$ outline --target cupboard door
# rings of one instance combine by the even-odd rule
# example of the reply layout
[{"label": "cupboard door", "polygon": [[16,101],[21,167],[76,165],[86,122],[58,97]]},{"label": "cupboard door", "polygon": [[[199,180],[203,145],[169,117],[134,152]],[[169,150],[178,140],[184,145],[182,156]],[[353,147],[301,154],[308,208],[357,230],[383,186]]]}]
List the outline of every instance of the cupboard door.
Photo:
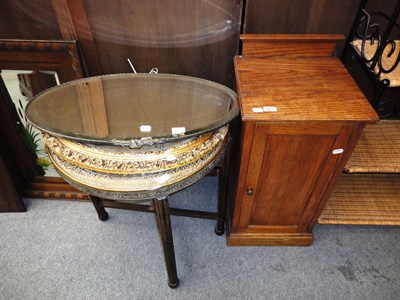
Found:
[{"label": "cupboard door", "polygon": [[[243,196],[242,211],[239,223],[239,231],[246,232],[279,232],[292,233],[304,231],[306,226],[299,226],[304,223],[304,213],[309,206],[316,207],[308,201],[320,201],[312,195],[319,185],[327,186],[331,176],[324,171],[325,166],[329,166],[329,173],[331,173],[341,156],[340,150],[332,154],[333,149],[339,146],[344,147],[348,139],[337,139],[343,125],[337,123],[325,125],[321,124],[298,125],[294,124],[283,125],[275,124],[261,124],[255,125],[249,160],[248,169]],[[334,161],[328,163],[329,159]]]}]

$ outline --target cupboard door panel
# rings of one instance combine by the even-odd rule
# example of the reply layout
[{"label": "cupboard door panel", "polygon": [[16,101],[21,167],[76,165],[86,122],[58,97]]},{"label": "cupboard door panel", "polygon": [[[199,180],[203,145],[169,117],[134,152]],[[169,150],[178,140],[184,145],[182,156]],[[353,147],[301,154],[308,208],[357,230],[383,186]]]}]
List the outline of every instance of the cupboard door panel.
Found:
[{"label": "cupboard door panel", "polygon": [[262,226],[264,231],[267,225],[271,230],[282,231],[282,227],[290,227],[284,230],[293,232],[300,221],[304,210],[312,194],[317,181],[337,136],[333,134],[327,135],[309,133],[305,130],[301,133],[296,129],[297,134],[269,134],[269,125],[257,125],[251,151],[252,155],[249,162],[248,175],[246,179],[246,188],[252,188],[254,195],[249,195],[246,190],[244,197],[244,207],[248,207],[246,214],[242,215],[240,227],[250,232],[258,231],[257,226]]}]

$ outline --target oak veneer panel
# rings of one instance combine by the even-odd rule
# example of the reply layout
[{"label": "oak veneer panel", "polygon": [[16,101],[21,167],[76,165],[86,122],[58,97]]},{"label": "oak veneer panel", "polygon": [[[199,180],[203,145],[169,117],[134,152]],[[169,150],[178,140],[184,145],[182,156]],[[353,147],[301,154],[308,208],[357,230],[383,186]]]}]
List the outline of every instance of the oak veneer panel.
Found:
[{"label": "oak veneer panel", "polygon": [[[339,59],[335,58],[273,58],[269,59],[257,58],[248,58],[237,56],[235,60],[235,66],[239,90],[242,120],[284,121],[355,121],[376,122],[378,118],[372,107],[368,103],[364,96],[341,63]],[[256,113],[251,110],[255,107],[262,107],[264,106],[273,106],[277,108],[277,112]]]},{"label": "oak veneer panel", "polygon": [[[327,133],[323,134],[323,127],[316,135],[314,131],[308,131],[307,126],[293,126],[293,132],[289,133],[287,129],[282,131],[276,130],[280,123],[255,123],[253,131],[246,131],[252,134],[251,147],[244,147],[241,163],[241,173],[236,205],[240,208],[235,211],[241,216],[232,222],[233,230],[245,233],[256,232],[260,233],[285,232],[298,233],[305,232],[312,228],[311,221],[325,195],[330,186],[335,183],[358,137],[357,132],[363,127],[356,124],[342,125],[341,131],[333,133],[330,129],[330,123],[326,123],[325,129]],[[246,193],[246,187],[252,187],[254,192],[251,196]],[[331,152],[335,149],[343,149],[343,153],[335,154]],[[285,128],[286,124],[280,125]],[[274,130],[269,129],[274,126]]]},{"label": "oak veneer panel", "polygon": [[[235,68],[243,127],[240,148],[240,163],[234,205],[227,232],[227,245],[310,245],[313,239],[312,230],[334,187],[366,123],[378,122],[379,118],[341,63],[337,58],[324,56],[316,57],[283,56],[279,57],[235,57]],[[279,49],[287,36],[266,36],[267,40],[277,40],[267,45]],[[291,36],[290,40],[302,43],[302,36]],[[316,40],[310,41],[310,37],[304,37],[305,42],[318,44]],[[331,37],[322,38],[322,45]],[[260,43],[266,41],[260,36]]]},{"label": "oak veneer panel", "polygon": [[[269,136],[265,146],[261,145],[257,146],[265,149],[262,165],[263,167],[258,177],[257,188],[253,195],[254,202],[248,225],[270,225],[277,226],[281,225],[290,226],[297,226],[318,178],[315,174],[320,174],[325,161],[331,148],[336,136],[314,136],[305,134],[300,136],[276,135]],[[253,167],[251,163],[250,168]]]},{"label": "oak veneer panel", "polygon": [[[340,131],[332,131],[331,126],[338,127],[338,123],[325,122],[325,127],[320,124],[313,130],[308,130],[310,125],[306,123],[292,123],[292,132],[286,122],[249,122],[245,121],[242,139],[240,170],[235,206],[231,222],[228,227],[228,245],[308,245],[312,243],[312,230],[318,217],[355,146],[364,125],[360,123],[342,123]],[[253,194],[246,193],[249,187],[253,189]],[[334,153],[341,148],[343,152]]]},{"label": "oak veneer panel", "polygon": [[265,46],[266,45],[262,43],[267,43],[271,42],[276,43],[289,43],[296,42],[304,44],[310,43],[312,46],[316,46],[316,44],[332,43],[336,43],[337,41],[342,40],[345,36],[338,34],[241,34],[240,38],[243,43],[250,42],[258,43]]},{"label": "oak veneer panel", "polygon": [[247,57],[251,56],[260,57],[280,57],[284,56],[297,57],[311,57],[332,56],[335,47],[338,41],[344,40],[344,36],[340,35],[308,35],[304,34],[300,35],[286,34],[270,34],[272,35],[264,34],[263,35],[257,34],[241,34],[242,48],[242,55]]},{"label": "oak veneer panel", "polygon": [[312,233],[302,233],[298,234],[284,233],[267,233],[231,233],[227,241],[227,246],[308,246],[312,243],[313,239]]},{"label": "oak veneer panel", "polygon": [[[319,178],[319,182],[314,190],[307,206],[302,213],[304,217],[301,223],[300,227],[306,228],[307,230],[311,231],[315,225],[318,217],[325,206],[328,199],[332,191],[341,175],[344,168],[360,137],[361,133],[365,126],[365,123],[361,122],[357,123],[352,123],[348,122],[343,124],[342,131],[337,137],[326,162],[324,168],[320,174],[318,174]],[[345,151],[339,155],[334,155],[332,149],[342,149]]]},{"label": "oak veneer panel", "polygon": [[293,122],[281,123],[277,122],[273,123],[268,123],[268,134],[283,135],[289,135],[304,134],[305,132],[309,135],[337,135],[341,131],[343,124],[336,122],[335,123],[331,122],[328,127],[325,123],[320,121],[318,122],[306,122]]}]

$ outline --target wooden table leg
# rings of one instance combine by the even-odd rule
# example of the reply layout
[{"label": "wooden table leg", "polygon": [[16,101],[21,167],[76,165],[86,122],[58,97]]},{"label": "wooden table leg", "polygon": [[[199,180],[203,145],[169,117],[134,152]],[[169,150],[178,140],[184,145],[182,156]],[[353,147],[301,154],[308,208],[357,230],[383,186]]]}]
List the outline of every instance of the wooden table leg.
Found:
[{"label": "wooden table leg", "polygon": [[228,178],[226,170],[227,168],[227,153],[225,153],[223,162],[219,172],[218,181],[218,192],[217,223],[215,229],[215,233],[220,236],[224,234],[225,230],[225,224],[227,204],[226,194],[227,184],[227,178]]},{"label": "wooden table leg", "polygon": [[90,196],[91,200],[98,214],[98,216],[101,221],[106,221],[108,218],[108,214],[105,209],[102,201],[101,198],[91,195]]},{"label": "wooden table leg", "polygon": [[156,213],[156,217],[158,228],[159,233],[162,244],[165,260],[168,276],[168,284],[170,288],[176,288],[179,284],[179,280],[177,275],[177,271],[175,257],[171,224],[170,218],[168,197],[161,197],[153,199],[153,205]]}]

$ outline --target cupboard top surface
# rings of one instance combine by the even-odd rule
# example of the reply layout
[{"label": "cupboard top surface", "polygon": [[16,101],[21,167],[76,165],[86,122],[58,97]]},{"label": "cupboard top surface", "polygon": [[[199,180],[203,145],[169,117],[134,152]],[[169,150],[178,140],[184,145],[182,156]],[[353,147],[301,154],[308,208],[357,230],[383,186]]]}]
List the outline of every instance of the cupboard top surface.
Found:
[{"label": "cupboard top surface", "polygon": [[279,58],[260,58],[235,56],[235,69],[240,101],[240,107],[243,120],[266,121],[339,121],[376,122],[380,119],[338,58],[332,57],[300,58],[283,57]]}]

